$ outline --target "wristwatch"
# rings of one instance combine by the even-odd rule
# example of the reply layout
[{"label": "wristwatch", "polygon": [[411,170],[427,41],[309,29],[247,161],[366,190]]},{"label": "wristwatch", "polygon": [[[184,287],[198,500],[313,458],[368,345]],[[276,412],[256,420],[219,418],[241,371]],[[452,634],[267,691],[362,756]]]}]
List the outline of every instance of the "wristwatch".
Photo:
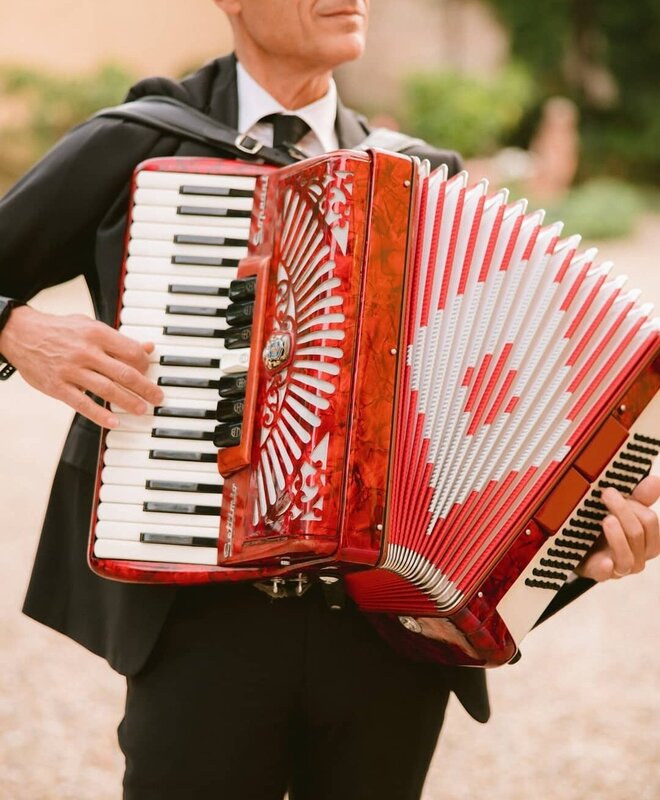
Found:
[{"label": "wristwatch", "polygon": [[[0,333],[7,323],[13,309],[20,306],[25,305],[22,301],[0,296]],[[0,354],[0,380],[7,380],[15,371],[15,367],[9,363],[5,357]]]}]

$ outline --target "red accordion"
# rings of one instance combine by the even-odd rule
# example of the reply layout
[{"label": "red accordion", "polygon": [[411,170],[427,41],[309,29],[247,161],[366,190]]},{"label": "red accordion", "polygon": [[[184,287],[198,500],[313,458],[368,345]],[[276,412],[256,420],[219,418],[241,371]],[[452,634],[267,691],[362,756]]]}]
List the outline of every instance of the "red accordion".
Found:
[{"label": "red accordion", "polygon": [[280,170],[209,159],[157,159],[136,169],[118,324],[125,335],[157,343],[150,375],[162,385],[166,401],[145,418],[121,414],[122,427],[103,436],[89,563],[97,573],[120,580],[189,583],[243,580],[280,582],[293,576],[343,582],[350,597],[415,651],[445,663],[490,666],[505,663],[597,538],[605,511],[599,492],[609,484],[629,493],[648,471],[660,448],[649,421],[659,411],[660,339],[658,322],[621,279],[608,278],[608,265],[594,266],[595,251],[577,252],[579,237],[560,239],[561,225],[542,226],[542,213],[527,213],[524,202],[509,203],[505,192],[488,195],[486,182],[469,187],[465,172],[451,179],[407,157],[379,152],[338,152]]}]

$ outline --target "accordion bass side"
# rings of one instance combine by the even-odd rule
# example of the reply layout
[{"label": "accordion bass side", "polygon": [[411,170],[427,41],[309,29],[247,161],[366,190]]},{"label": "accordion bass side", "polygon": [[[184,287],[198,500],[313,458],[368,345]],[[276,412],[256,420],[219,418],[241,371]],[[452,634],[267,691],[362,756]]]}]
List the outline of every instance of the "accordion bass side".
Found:
[{"label": "accordion bass side", "polygon": [[[183,429],[191,412],[175,390],[164,412],[180,418],[164,429],[160,408],[147,423],[126,417],[127,433],[110,432],[103,443],[90,561],[95,572],[121,580],[191,582],[271,579],[318,576],[326,584],[343,581],[348,593],[389,639],[412,654],[444,663],[493,666],[513,659],[520,642],[597,539],[605,512],[599,493],[610,484],[629,494],[649,471],[660,445],[652,430],[660,418],[660,338],[651,307],[595,262],[595,250],[578,253],[579,237],[561,238],[561,225],[543,225],[542,213],[527,213],[524,202],[510,203],[505,192],[489,195],[485,181],[469,187],[465,172],[453,178],[399,154],[339,152],[258,177],[259,168],[212,161],[215,173],[250,172],[254,195],[248,252],[237,264],[205,264],[206,249],[181,267],[185,277],[160,281],[190,296],[191,283],[211,292],[194,269],[227,269],[223,328],[199,338],[201,356],[183,355],[182,326],[166,325],[157,346],[158,369],[198,358],[221,369],[210,387],[215,392],[242,386],[242,422],[215,420],[213,393],[202,411],[210,421],[197,434],[207,448],[193,459],[184,448],[159,451],[153,441]],[[183,175],[178,184],[195,188],[204,163],[165,159],[144,164],[137,173]],[[200,234],[199,208],[193,231],[175,233],[175,241],[210,247],[212,238],[227,246],[227,232]],[[127,333],[148,341],[161,331],[129,329]],[[129,235],[129,261],[145,260]],[[136,503],[120,487],[139,486]],[[132,474],[116,476],[117,460]],[[187,458],[194,478],[180,474]],[[211,316],[200,300],[195,314]],[[139,444],[130,426],[144,430]]]}]

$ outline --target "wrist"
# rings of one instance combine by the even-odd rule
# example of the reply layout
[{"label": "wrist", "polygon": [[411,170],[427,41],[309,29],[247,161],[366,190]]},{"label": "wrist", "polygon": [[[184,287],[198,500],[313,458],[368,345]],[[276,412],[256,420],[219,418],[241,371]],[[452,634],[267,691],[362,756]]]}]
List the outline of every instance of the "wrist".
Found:
[{"label": "wrist", "polygon": [[25,318],[35,313],[34,310],[23,304],[12,303],[9,307],[5,306],[4,315],[0,332],[0,370],[4,375],[0,374],[5,379],[11,375],[13,371],[12,365],[20,342],[21,336],[20,332]]}]

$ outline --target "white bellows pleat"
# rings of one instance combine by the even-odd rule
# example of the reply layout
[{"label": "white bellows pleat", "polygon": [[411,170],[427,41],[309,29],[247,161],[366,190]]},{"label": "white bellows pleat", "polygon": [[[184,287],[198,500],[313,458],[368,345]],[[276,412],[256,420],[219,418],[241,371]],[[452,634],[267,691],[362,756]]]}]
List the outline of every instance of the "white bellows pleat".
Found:
[{"label": "white bellows pleat", "polygon": [[504,548],[542,486],[547,484],[591,420],[596,417],[659,326],[649,305],[639,305],[637,292],[624,291],[625,278],[608,278],[610,264],[595,265],[596,250],[577,253],[580,237],[561,238],[561,223],[543,226],[543,212],[527,213],[525,201],[509,203],[505,191],[489,196],[486,181],[470,187],[466,172],[448,180],[444,168],[430,175],[424,187],[416,262],[410,270],[412,306],[408,308],[406,366],[401,384],[395,444],[395,476],[386,567],[405,576],[437,601],[439,608],[449,608],[493,564],[493,556]]}]

